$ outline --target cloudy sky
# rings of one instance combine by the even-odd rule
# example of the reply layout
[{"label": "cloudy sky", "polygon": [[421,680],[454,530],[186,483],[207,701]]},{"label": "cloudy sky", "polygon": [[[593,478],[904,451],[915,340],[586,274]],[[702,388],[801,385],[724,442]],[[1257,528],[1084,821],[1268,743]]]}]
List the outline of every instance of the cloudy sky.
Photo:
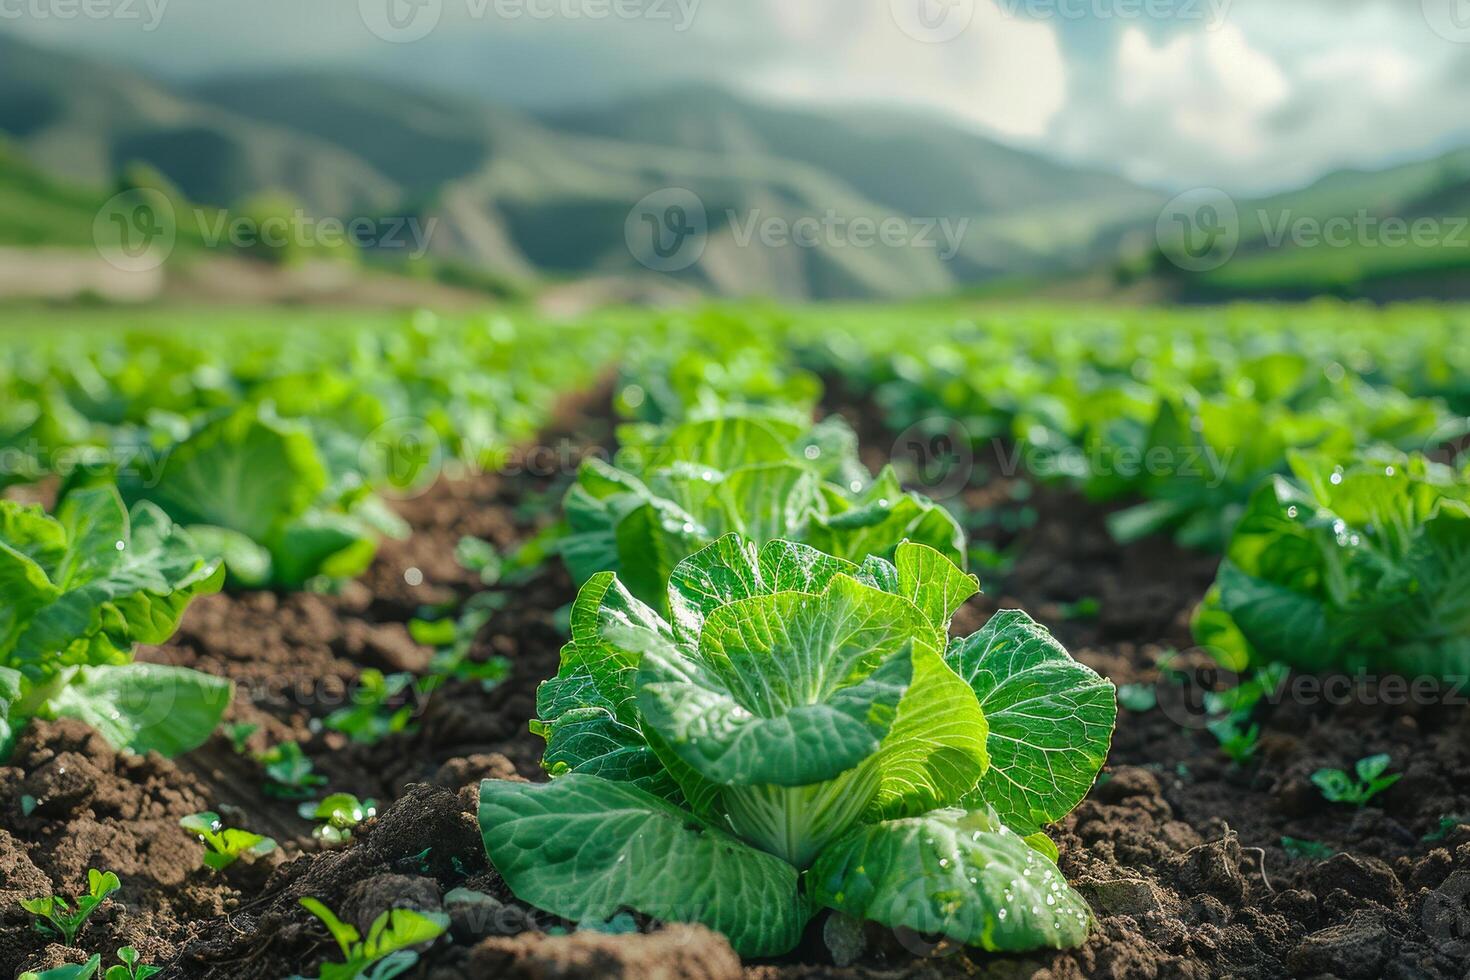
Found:
[{"label": "cloudy sky", "polygon": [[[711,80],[773,99],[809,102],[897,102],[943,111],[1002,139],[1169,187],[1217,186],[1246,194],[1298,185],[1336,167],[1377,167],[1470,143],[1470,0],[0,0],[0,29],[136,64],[153,73],[188,78],[223,71],[316,67],[367,69],[532,108],[592,102],[642,89]],[[79,3],[94,16],[74,15]]]}]

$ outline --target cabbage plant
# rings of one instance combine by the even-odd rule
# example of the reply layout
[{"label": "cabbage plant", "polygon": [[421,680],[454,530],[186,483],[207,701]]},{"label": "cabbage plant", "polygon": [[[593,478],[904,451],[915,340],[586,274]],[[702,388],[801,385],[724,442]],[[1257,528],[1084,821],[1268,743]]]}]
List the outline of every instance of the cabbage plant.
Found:
[{"label": "cabbage plant", "polygon": [[132,662],[135,643],[161,643],[173,633],[186,606],[194,597],[218,591],[225,573],[219,562],[201,558],[193,541],[156,506],[143,502],[127,511],[114,487],[95,487],[70,491],[50,517],[40,507],[0,500],[0,758],[4,758],[27,719],[69,717],[87,722],[117,747],[139,752],[154,750],[171,755],[197,746],[212,732],[230,698],[230,682],[184,668]]},{"label": "cabbage plant", "polygon": [[486,780],[481,787],[479,820],[489,858],[519,899],[571,920],[603,919],[626,907],[665,920],[698,922],[720,931],[743,956],[778,955],[794,948],[811,916],[822,908],[1002,951],[1076,945],[1089,931],[1089,907],[1063,880],[1043,826],[1063,818],[1085,795],[1106,757],[1116,716],[1115,690],[1021,611],[1002,611],[971,637],[948,639],[950,618],[979,585],[944,555],[920,543],[901,542],[891,561],[872,556],[857,564],[781,538],[761,545],[729,533],[676,565],[667,587],[668,620],[640,600],[611,572],[592,576],[576,599],[558,674],[540,686],[535,730],[545,737],[548,784]]},{"label": "cabbage plant", "polygon": [[1422,457],[1379,452],[1340,462],[1320,454],[1294,454],[1291,458],[1294,479],[1276,477],[1257,491],[1231,540],[1224,564],[1194,620],[1195,638],[1233,668],[1280,661],[1304,670],[1388,671],[1413,676],[1463,678],[1470,670],[1470,471],[1460,473]]},{"label": "cabbage plant", "polygon": [[889,557],[902,539],[925,543],[958,562],[965,561],[964,535],[950,512],[923,496],[905,491],[890,467],[874,478],[858,461],[856,435],[835,416],[815,425],[799,413],[745,409],[704,415],[664,427],[633,425],[620,429],[620,468],[594,458],[584,462],[564,502],[569,533],[559,546],[564,560],[579,583],[602,571],[617,572],[626,588],[645,603],[665,612],[665,586],[675,564],[725,533],[739,533],[760,543],[780,538],[802,541],[836,557],[859,561],[871,554]]}]

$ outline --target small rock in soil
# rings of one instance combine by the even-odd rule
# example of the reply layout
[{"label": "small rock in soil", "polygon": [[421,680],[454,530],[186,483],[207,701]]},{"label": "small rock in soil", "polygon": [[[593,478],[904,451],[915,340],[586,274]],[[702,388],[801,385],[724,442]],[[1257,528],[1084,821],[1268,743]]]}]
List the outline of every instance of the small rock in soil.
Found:
[{"label": "small rock in soil", "polygon": [[425,912],[438,912],[441,905],[439,886],[434,880],[423,876],[396,874],[381,874],[351,884],[346,890],[338,916],[356,925],[362,934],[366,935],[373,921],[385,911],[398,908],[407,908]]},{"label": "small rock in soil", "polygon": [[1350,922],[1330,927],[1308,935],[1288,954],[1288,967],[1296,974],[1306,976],[1329,975],[1350,980],[1370,980],[1379,976],[1382,966],[1390,954],[1391,938],[1382,921],[1372,917],[1364,917]]},{"label": "small rock in soil", "polygon": [[1213,895],[1228,904],[1239,903],[1246,893],[1246,881],[1240,869],[1241,853],[1238,841],[1232,833],[1219,840],[1199,845],[1185,854],[1181,860],[1179,871],[1180,881],[1189,892]]},{"label": "small rock in soil", "polygon": [[1093,878],[1080,880],[1076,884],[1077,889],[1097,912],[1110,915],[1129,915],[1138,918],[1152,912],[1177,911],[1181,905],[1178,897],[1166,891],[1156,882],[1149,879],[1119,878],[1107,880]]},{"label": "small rock in soil", "polygon": [[474,948],[471,958],[473,976],[495,977],[507,980],[579,980],[588,976],[615,980],[741,980],[741,962],[723,937],[700,926],[672,925],[652,934],[614,936],[584,931],[565,936],[550,936],[534,933],[485,940]]},{"label": "small rock in soil", "polygon": [[501,753],[486,753],[451,759],[442,765],[433,778],[435,784],[453,791],[488,778],[526,782],[518,772],[514,763]]},{"label": "small rock in soil", "polygon": [[1402,903],[1404,896],[1402,886],[1390,867],[1379,859],[1352,854],[1343,853],[1335,855],[1315,868],[1310,876],[1314,889],[1323,896],[1341,888],[1356,899],[1373,902],[1395,909]]},{"label": "small rock in soil", "polygon": [[64,817],[84,809],[94,798],[101,774],[87,758],[75,752],[63,752],[36,768],[24,781],[22,791],[37,800],[35,813],[48,818]]}]

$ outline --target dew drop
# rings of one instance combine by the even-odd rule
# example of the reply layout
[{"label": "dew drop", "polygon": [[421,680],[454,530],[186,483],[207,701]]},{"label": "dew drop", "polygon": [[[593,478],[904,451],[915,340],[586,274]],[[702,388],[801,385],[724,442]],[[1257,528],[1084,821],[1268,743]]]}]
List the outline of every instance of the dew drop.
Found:
[{"label": "dew drop", "polygon": [[116,550],[120,552],[126,550],[126,543],[122,540],[117,540],[115,543]]},{"label": "dew drop", "polygon": [[998,910],[997,916],[1000,921],[1004,921],[1006,918],[1008,913],[1007,909],[1002,908]]},{"label": "dew drop", "polygon": [[416,587],[422,584],[424,580],[423,572],[418,568],[411,566],[404,571],[403,576],[406,583],[412,587]]}]

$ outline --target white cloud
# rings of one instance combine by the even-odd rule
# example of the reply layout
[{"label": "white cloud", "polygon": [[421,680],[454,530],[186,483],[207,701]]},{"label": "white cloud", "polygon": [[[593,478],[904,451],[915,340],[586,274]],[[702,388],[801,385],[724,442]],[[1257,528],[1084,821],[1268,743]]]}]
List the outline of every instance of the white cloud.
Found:
[{"label": "white cloud", "polygon": [[914,39],[899,28],[887,2],[857,4],[850,0],[811,0],[798,4],[783,0],[764,0],[765,13],[776,27],[769,35],[758,69],[740,78],[748,88],[769,96],[823,102],[904,102],[945,111],[1003,135],[1018,138],[1040,138],[1066,103],[1067,67],[1054,25],[1006,17],[992,0],[978,0],[968,26],[955,38],[937,44]]}]

